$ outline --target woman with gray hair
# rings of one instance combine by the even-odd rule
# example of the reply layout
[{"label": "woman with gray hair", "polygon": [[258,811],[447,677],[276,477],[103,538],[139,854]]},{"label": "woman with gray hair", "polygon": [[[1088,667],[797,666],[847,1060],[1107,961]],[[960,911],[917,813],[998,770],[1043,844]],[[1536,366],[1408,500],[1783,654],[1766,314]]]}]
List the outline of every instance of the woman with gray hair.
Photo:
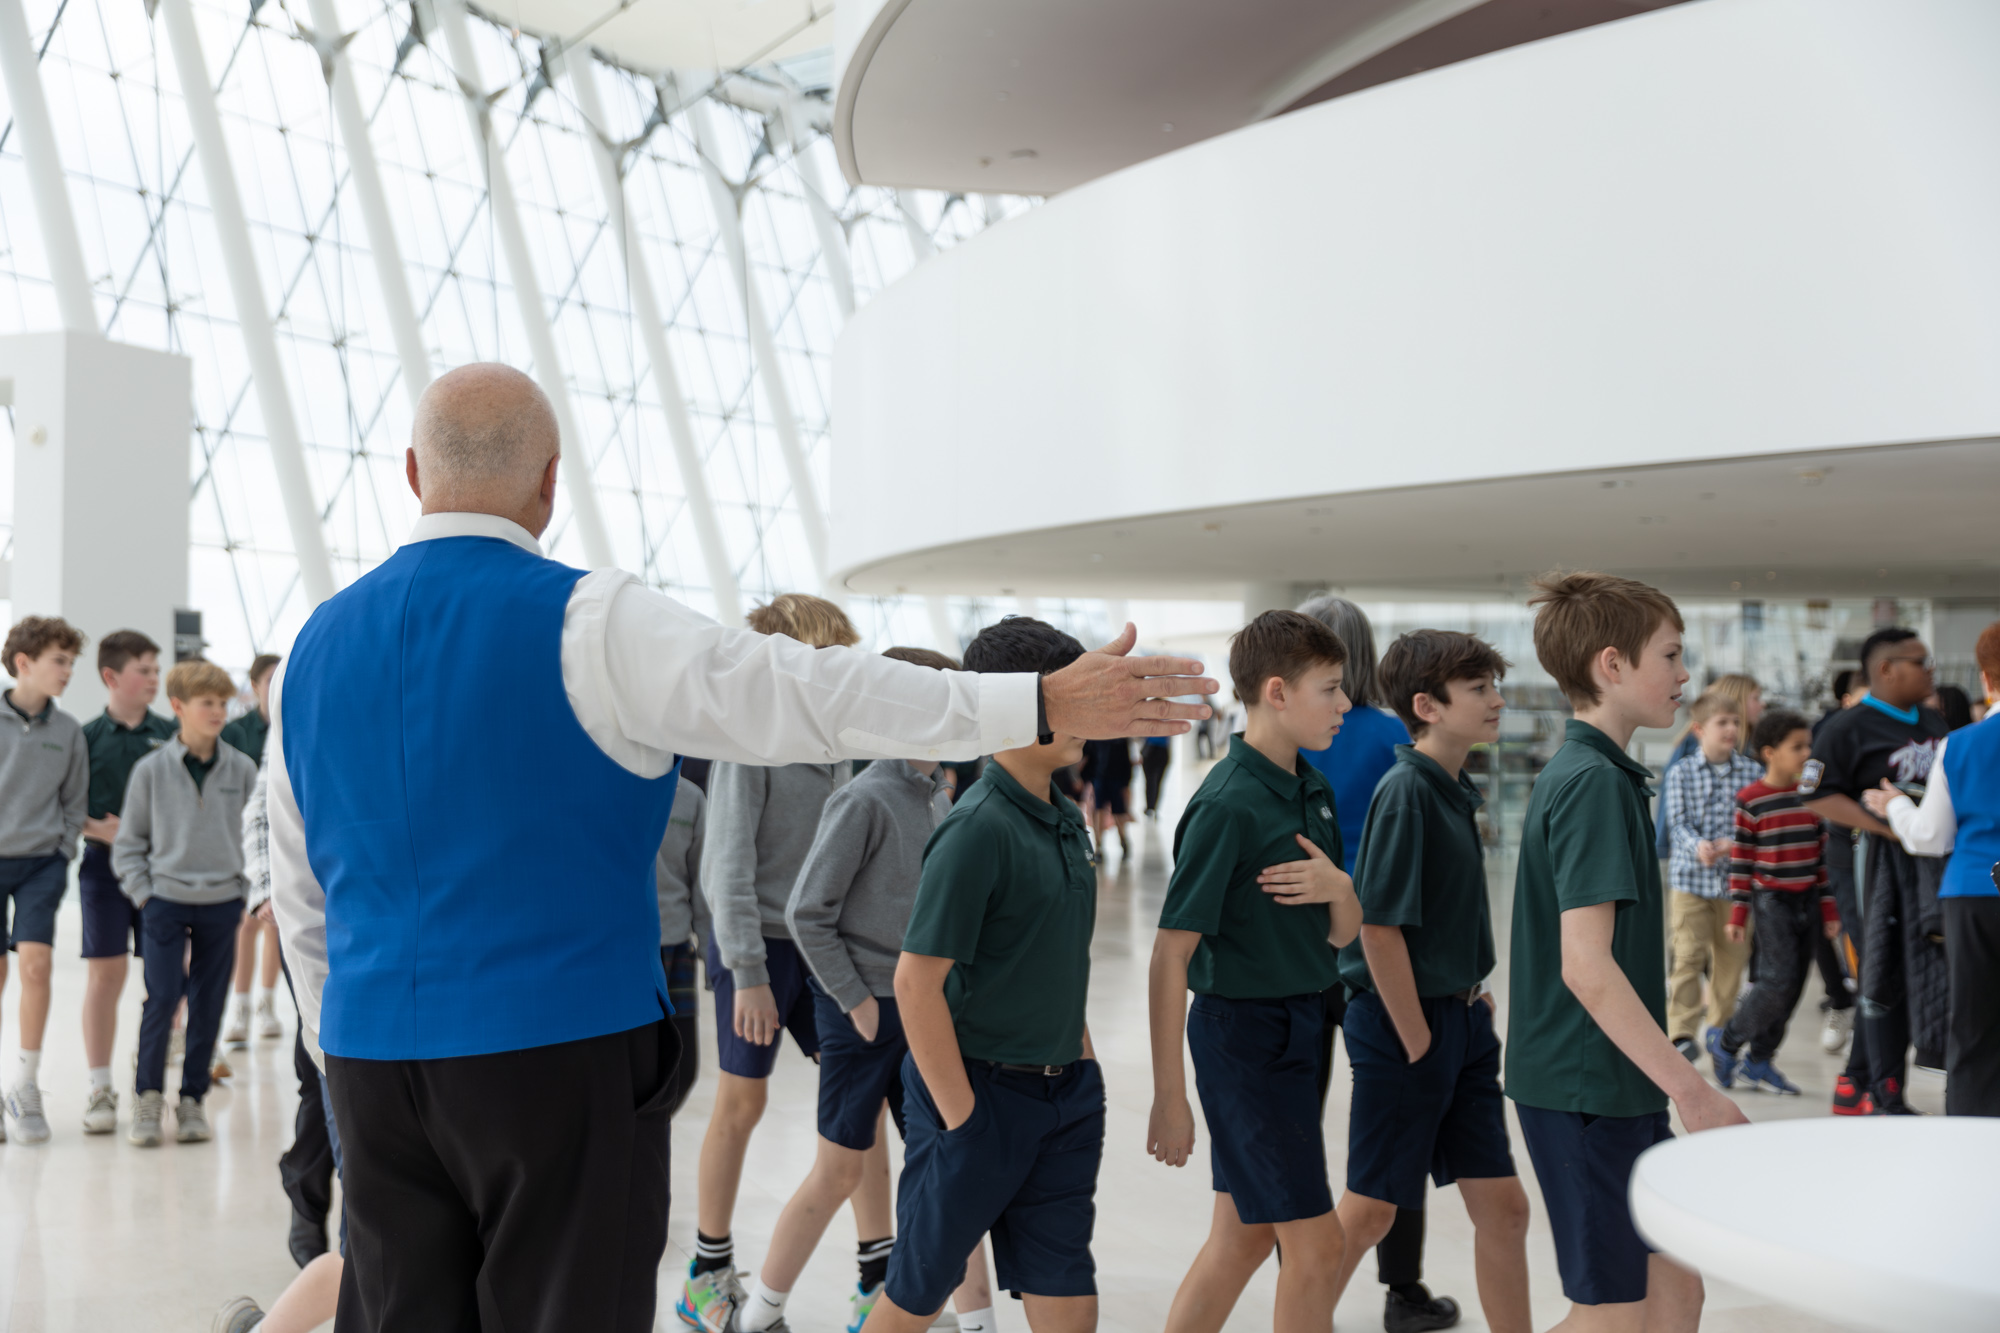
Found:
[{"label": "woman with gray hair", "polygon": [[[1300,751],[1300,756],[1324,774],[1333,788],[1345,870],[1352,871],[1367,811],[1377,783],[1394,766],[1396,745],[1409,743],[1408,731],[1395,715],[1384,708],[1376,686],[1377,653],[1371,624],[1360,608],[1344,598],[1328,594],[1308,599],[1296,609],[1325,623],[1347,647],[1343,686],[1353,705],[1330,746],[1321,751]],[[1400,1209],[1390,1232],[1377,1247],[1378,1278],[1389,1290],[1385,1299],[1385,1327],[1397,1333],[1446,1328],[1458,1323],[1458,1304],[1450,1297],[1433,1297],[1421,1281],[1425,1212],[1420,1209]],[[1336,986],[1326,993],[1327,1009],[1321,1075],[1322,1107],[1331,1085],[1334,1029],[1345,1016],[1343,988]]]}]

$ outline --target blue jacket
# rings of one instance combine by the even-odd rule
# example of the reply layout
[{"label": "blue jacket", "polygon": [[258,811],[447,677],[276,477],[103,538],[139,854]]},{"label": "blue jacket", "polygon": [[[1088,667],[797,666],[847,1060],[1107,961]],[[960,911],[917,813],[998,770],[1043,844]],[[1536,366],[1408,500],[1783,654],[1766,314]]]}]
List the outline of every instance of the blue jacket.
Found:
[{"label": "blue jacket", "polygon": [[1343,844],[1343,869],[1351,871],[1374,790],[1396,762],[1395,746],[1411,741],[1405,726],[1393,713],[1373,708],[1355,708],[1349,712],[1330,746],[1320,751],[1300,751],[1301,756],[1326,776],[1335,794],[1335,810]]},{"label": "blue jacket", "polygon": [[1952,850],[1939,892],[1940,897],[2000,897],[1993,878],[1993,867],[2000,862],[2000,719],[2000,710],[1995,715],[1978,724],[1951,732],[1941,760],[1957,826]]}]

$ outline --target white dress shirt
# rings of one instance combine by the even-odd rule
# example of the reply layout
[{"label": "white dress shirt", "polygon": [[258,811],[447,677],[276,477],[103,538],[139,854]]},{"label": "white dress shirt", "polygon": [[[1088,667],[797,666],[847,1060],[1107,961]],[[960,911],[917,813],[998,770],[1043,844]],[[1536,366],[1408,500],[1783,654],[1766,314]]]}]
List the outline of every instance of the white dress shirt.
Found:
[{"label": "white dress shirt", "polygon": [[[790,638],[723,627],[617,569],[593,571],[578,580],[566,608],[559,656],[565,692],[581,727],[608,757],[641,778],[662,777],[680,754],[750,764],[824,763],[854,757],[960,761],[1031,743],[1037,731],[1037,676],[936,671],[849,648],[815,649]],[[320,996],[327,978],[324,894],[308,862],[303,824],[283,758],[283,700],[286,666],[280,665],[270,685],[266,760],[272,897],[309,1050],[317,1061]],[[464,536],[494,536],[541,556],[536,538],[509,519],[476,512],[425,514],[413,527],[409,542]]]},{"label": "white dress shirt", "polygon": [[1926,782],[1925,795],[1921,805],[1900,791],[1887,805],[1887,821],[1906,851],[1912,855],[1939,857],[1949,854],[1955,844],[1956,817],[1942,762],[1949,737],[1939,742]]}]

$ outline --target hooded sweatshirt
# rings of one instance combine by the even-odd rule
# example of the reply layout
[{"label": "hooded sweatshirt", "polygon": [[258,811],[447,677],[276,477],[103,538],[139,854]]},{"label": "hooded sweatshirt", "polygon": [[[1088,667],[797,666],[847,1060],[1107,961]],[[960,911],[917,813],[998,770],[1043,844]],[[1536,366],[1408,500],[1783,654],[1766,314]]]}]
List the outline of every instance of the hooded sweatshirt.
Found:
[{"label": "hooded sweatshirt", "polygon": [[218,739],[214,763],[199,788],[184,761],[189,751],[177,737],[144,757],[133,769],[125,796],[119,832],[112,848],[112,867],[127,898],[140,907],[153,896],[186,905],[211,905],[245,897],[248,890],[242,843],[243,814],[257,779],[257,766],[241,752]]},{"label": "hooded sweatshirt", "polygon": [[827,764],[802,763],[771,768],[720,761],[711,767],[700,881],[712,915],[716,947],[737,988],[769,984],[764,938],[789,939],[785,916],[793,884],[811,846],[827,799],[853,776],[850,761]]},{"label": "hooded sweatshirt", "polygon": [[927,777],[902,760],[877,761],[827,801],[815,839],[790,896],[786,915],[789,929],[819,984],[846,1013],[871,996],[893,997],[895,970],[920,880],[924,849],[933,830],[951,809],[942,766]]},{"label": "hooded sweatshirt", "polygon": [[90,761],[81,726],[73,716],[57,708],[52,698],[34,717],[24,717],[9,699],[0,699],[0,858],[20,858],[60,855],[65,861],[74,857],[87,811]]}]

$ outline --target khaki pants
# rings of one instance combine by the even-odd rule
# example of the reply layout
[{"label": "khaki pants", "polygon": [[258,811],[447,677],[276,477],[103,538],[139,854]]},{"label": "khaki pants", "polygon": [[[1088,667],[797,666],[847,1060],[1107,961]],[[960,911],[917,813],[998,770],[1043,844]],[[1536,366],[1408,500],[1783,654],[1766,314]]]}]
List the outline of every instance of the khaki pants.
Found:
[{"label": "khaki pants", "polygon": [[[1668,1035],[1675,1041],[1687,1036],[1701,1042],[1706,1027],[1723,1027],[1735,1008],[1750,953],[1750,943],[1731,943],[1725,933],[1732,907],[1730,898],[1707,899],[1679,891],[1670,891],[1671,965],[1668,989]],[[1702,975],[1706,966],[1710,981],[1705,1025],[1702,1021]]]}]

